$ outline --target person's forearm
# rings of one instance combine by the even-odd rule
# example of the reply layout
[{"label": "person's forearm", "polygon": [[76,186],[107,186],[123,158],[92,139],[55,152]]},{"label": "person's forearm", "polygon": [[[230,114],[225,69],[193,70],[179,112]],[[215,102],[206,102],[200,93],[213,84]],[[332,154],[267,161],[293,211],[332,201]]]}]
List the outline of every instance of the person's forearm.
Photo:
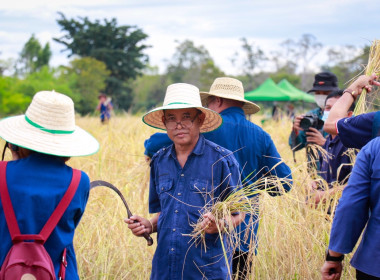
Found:
[{"label": "person's forearm", "polygon": [[353,96],[349,93],[345,92],[342,97],[339,98],[336,102],[331,109],[328,117],[324,125],[324,126],[323,130],[332,135],[337,135],[336,125],[337,121],[345,117],[347,117],[347,113],[354,100]]}]

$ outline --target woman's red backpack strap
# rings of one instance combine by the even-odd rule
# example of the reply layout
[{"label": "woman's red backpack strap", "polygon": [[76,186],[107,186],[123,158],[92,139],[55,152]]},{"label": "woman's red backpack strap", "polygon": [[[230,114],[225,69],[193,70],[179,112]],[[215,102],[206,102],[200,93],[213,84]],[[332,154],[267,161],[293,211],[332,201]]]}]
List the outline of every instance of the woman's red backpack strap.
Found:
[{"label": "woman's red backpack strap", "polygon": [[[81,177],[81,172],[73,168],[73,174],[71,182],[65,194],[39,234],[21,234],[19,228],[9,194],[6,179],[6,170],[7,162],[0,162],[0,195],[4,213],[13,244],[2,265],[0,272],[0,280],[5,279],[21,279],[23,275],[31,274],[37,279],[55,279],[55,272],[51,259],[43,245],[49,237],[69,205],[77,190]],[[60,279],[64,279],[66,266],[66,248],[63,253],[63,264],[60,269],[59,274]],[[34,242],[24,242],[28,240]]]}]

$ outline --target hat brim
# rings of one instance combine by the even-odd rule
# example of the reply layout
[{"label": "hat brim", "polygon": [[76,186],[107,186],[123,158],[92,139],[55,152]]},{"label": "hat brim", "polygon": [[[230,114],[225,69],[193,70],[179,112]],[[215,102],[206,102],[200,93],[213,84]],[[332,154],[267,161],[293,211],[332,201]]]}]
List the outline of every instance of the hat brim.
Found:
[{"label": "hat brim", "polygon": [[183,104],[171,104],[154,109],[147,113],[142,117],[143,122],[148,125],[155,128],[166,130],[166,128],[162,120],[164,110],[169,110],[182,109],[193,108],[197,109],[201,111],[205,114],[205,119],[200,129],[200,133],[208,132],[212,131],[216,129],[221,125],[223,121],[220,115],[216,112],[212,110],[202,107],[197,107],[193,105]]},{"label": "hat brim", "polygon": [[19,115],[21,116],[9,117],[0,121],[0,137],[8,142],[27,149],[46,154],[58,156],[70,157],[90,155],[96,153],[99,149],[99,143],[93,136],[76,125],[74,132],[69,134],[55,134],[44,131],[29,124],[25,119],[25,115]]},{"label": "hat brim", "polygon": [[306,92],[311,93],[317,91],[336,91],[340,89],[338,87],[330,86],[314,86],[313,88]]},{"label": "hat brim", "polygon": [[239,98],[238,96],[231,96],[223,94],[219,94],[215,93],[215,94],[208,92],[200,92],[201,100],[203,106],[206,106],[207,104],[207,98],[210,96],[214,96],[229,99],[243,102],[244,104],[242,108],[243,109],[245,114],[254,114],[260,111],[260,107],[256,104],[252,102],[248,101],[243,98]]}]

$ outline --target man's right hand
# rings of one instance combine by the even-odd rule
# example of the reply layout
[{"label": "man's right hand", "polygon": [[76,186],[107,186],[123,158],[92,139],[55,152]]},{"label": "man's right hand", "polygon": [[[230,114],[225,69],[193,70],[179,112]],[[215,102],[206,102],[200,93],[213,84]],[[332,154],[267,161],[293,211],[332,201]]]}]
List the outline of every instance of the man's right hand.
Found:
[{"label": "man's right hand", "polygon": [[148,234],[152,233],[153,229],[152,230],[152,225],[150,221],[142,217],[133,215],[129,218],[127,218],[123,221],[128,224],[128,227],[132,232],[135,236],[141,236],[145,233],[149,233]]},{"label": "man's right hand", "polygon": [[338,262],[326,261],[325,262],[322,268],[321,267],[322,280],[339,280],[341,277],[341,275],[343,267],[342,262]]},{"label": "man's right hand", "polygon": [[363,89],[366,89],[368,93],[372,91],[372,87],[373,85],[378,86],[380,86],[380,82],[376,81],[378,77],[374,74],[373,74],[370,76],[362,75],[357,78],[347,89],[353,92],[353,95],[356,100],[356,97],[361,94]]},{"label": "man's right hand", "polygon": [[302,130],[301,126],[300,128],[300,123],[303,118],[306,115],[304,114],[298,116],[294,119],[293,126],[293,130],[298,133],[299,130]]}]

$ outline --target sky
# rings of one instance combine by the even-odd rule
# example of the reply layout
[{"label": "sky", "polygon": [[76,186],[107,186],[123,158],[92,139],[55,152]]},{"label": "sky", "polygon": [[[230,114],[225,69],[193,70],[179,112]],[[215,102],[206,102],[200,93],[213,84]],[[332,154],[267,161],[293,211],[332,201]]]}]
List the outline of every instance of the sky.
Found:
[{"label": "sky", "polygon": [[[160,72],[164,71],[167,62],[172,56],[178,43],[186,39],[192,40],[197,46],[202,45],[207,49],[217,65],[227,74],[235,74],[239,70],[230,63],[235,52],[241,51],[241,37],[247,38],[248,42],[263,49],[267,53],[280,47],[280,43],[287,39],[299,40],[303,34],[313,34],[320,43],[326,48],[347,45],[363,46],[380,37],[380,0],[321,0],[317,1],[299,0],[229,0],[194,0],[190,1],[172,0],[27,0],[2,1],[0,8],[0,59],[17,58],[23,46],[33,33],[43,45],[49,41],[53,54],[51,61],[51,66],[67,65],[69,61],[67,57],[68,52],[62,52],[65,47],[51,39],[64,35],[56,21],[59,17],[58,11],[63,13],[67,18],[87,17],[91,20],[116,18],[119,25],[135,25],[140,28],[149,36],[145,43],[152,46],[146,50],[151,65],[159,67]],[[326,58],[316,57],[312,67],[318,68]]]}]

